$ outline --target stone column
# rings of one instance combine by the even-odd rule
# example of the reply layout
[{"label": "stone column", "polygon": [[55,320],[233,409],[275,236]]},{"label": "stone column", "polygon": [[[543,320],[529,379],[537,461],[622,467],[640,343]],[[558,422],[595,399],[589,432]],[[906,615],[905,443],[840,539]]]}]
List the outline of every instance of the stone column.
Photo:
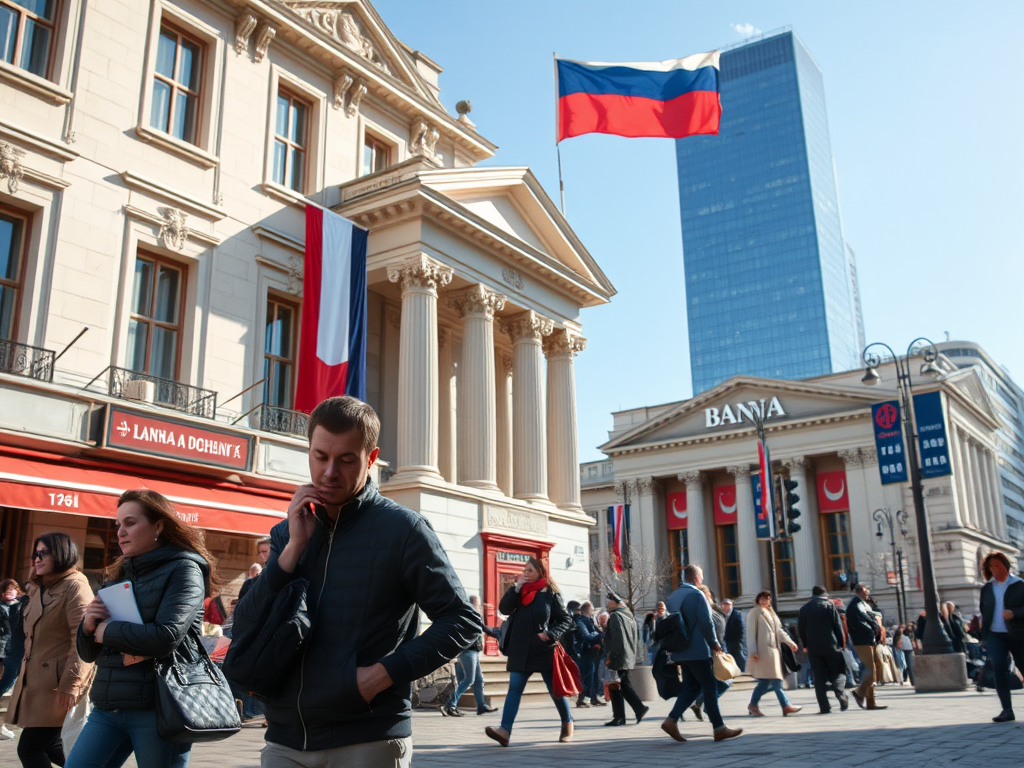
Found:
[{"label": "stone column", "polygon": [[977,445],[972,438],[968,438],[967,445],[971,470],[970,477],[975,519],[978,528],[984,531],[989,531],[989,523],[983,491],[981,470]]},{"label": "stone column", "polygon": [[851,546],[853,569],[858,571],[862,581],[872,586],[871,577],[862,558],[873,553],[874,525],[870,517],[873,511],[868,498],[867,481],[860,449],[852,449],[839,451],[839,456],[844,462],[850,503],[849,518]]},{"label": "stone column", "polygon": [[802,529],[793,535],[793,541],[796,575],[796,588],[802,592],[808,592],[819,580],[819,576],[822,570],[820,562],[820,548],[815,537],[815,522],[811,512],[812,490],[808,482],[807,473],[808,462],[802,455],[783,460],[783,465],[789,469],[790,477],[798,483],[801,499],[797,506],[803,514],[797,519]]},{"label": "stone column", "polygon": [[952,473],[951,481],[953,485],[955,497],[955,519],[958,526],[965,526],[967,522],[964,488],[965,478],[965,469],[962,457],[961,443],[959,429],[954,425],[950,423],[948,432],[949,442],[949,449]]},{"label": "stone column", "polygon": [[454,370],[451,332],[446,328],[440,328],[439,336],[439,446],[438,469],[443,478],[450,483],[457,483],[456,466],[456,421],[454,409]]},{"label": "stone column", "polygon": [[497,490],[496,394],[493,322],[495,313],[504,307],[506,297],[491,290],[480,283],[467,289],[447,295],[448,305],[457,310],[463,320],[463,337],[458,398],[459,430],[458,465],[459,483],[466,486]]},{"label": "stone column", "polygon": [[709,578],[715,572],[710,569],[708,533],[708,517],[704,502],[704,476],[698,471],[691,471],[678,475],[678,479],[686,484],[688,542],[690,563],[700,566],[707,573]]},{"label": "stone column", "polygon": [[557,329],[543,341],[543,350],[547,360],[547,431],[548,453],[548,493],[550,500],[560,508],[575,512],[582,512],[580,497],[580,485],[575,375],[573,357],[585,348],[586,339],[567,329]]},{"label": "stone column", "polygon": [[552,333],[554,323],[530,310],[500,320],[499,328],[513,340],[513,491],[516,498],[528,500],[547,500],[547,454],[545,397],[542,373],[542,357],[541,340]]},{"label": "stone column", "polygon": [[998,462],[995,454],[991,452],[987,452],[989,470],[993,491],[993,501],[997,524],[996,529],[999,538],[1005,542],[1008,538],[1006,524],[1006,517],[1003,511],[1002,502],[1001,481],[1001,477],[998,466]]},{"label": "stone column", "polygon": [[[668,558],[667,535],[663,524],[658,524],[665,518],[658,513],[657,497],[660,484],[653,477],[643,477],[636,481],[637,496],[631,510],[631,534],[635,531],[639,531],[639,537],[629,540],[635,549],[631,556],[635,555],[634,572],[657,568],[657,563],[663,562]],[[653,610],[654,604],[665,595],[653,589],[642,605],[636,606],[637,611]]]},{"label": "stone column", "polygon": [[513,492],[513,446],[512,423],[512,373],[513,363],[511,354],[502,353],[497,356],[499,366],[497,372],[496,391],[497,403],[496,407],[497,451],[497,483],[500,490],[507,496],[511,497]]},{"label": "stone column", "polygon": [[398,420],[398,473],[410,479],[416,476],[438,476],[439,415],[438,366],[439,361],[437,307],[438,289],[450,283],[453,275],[452,269],[421,254],[387,270],[389,281],[402,285],[402,311],[401,315]]},{"label": "stone column", "polygon": [[990,534],[998,539],[1000,535],[999,518],[1001,514],[1001,505],[999,501],[998,486],[998,480],[994,485],[991,467],[991,455],[987,448],[979,444],[978,448],[979,464],[979,469],[981,477],[981,485],[984,495]]},{"label": "stone column", "polygon": [[959,438],[963,472],[963,493],[965,501],[965,522],[972,527],[980,528],[974,491],[975,481],[970,448],[970,438],[966,433],[960,432]]},{"label": "stone column", "polygon": [[750,480],[750,469],[748,465],[729,466],[726,470],[734,476],[737,510],[737,536],[740,561],[741,599],[745,601],[752,601],[755,594],[763,588],[761,584],[761,568],[759,547],[756,535],[756,519],[752,486]]}]

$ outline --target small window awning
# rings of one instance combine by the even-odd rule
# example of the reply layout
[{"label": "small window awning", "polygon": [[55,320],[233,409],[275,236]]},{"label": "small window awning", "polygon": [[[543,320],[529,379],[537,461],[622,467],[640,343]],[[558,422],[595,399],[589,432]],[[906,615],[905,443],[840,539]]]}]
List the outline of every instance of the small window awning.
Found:
[{"label": "small window awning", "polygon": [[186,481],[179,475],[146,470],[131,465],[84,459],[72,459],[54,454],[4,447],[0,452],[0,506],[108,518],[116,518],[116,501],[125,490],[146,488],[162,494],[173,503],[179,518],[184,522],[206,530],[258,536],[266,535],[275,524],[285,518],[291,495],[287,492],[241,486],[197,477]]}]

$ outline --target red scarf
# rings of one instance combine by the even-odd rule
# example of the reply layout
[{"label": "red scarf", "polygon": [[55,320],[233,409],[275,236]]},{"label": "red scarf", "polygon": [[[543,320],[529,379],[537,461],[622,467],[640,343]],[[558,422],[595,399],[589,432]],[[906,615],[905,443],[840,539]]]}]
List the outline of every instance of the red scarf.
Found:
[{"label": "red scarf", "polygon": [[547,586],[547,581],[543,578],[533,581],[524,583],[521,588],[521,603],[524,605],[530,605],[533,601],[536,594]]}]

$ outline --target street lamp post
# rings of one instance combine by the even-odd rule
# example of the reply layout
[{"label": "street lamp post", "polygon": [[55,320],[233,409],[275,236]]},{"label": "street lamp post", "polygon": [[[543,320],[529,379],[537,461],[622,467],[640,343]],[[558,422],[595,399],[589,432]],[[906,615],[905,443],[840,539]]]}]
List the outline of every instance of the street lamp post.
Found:
[{"label": "street lamp post", "polygon": [[[894,517],[888,508],[875,509],[872,515],[873,520],[877,523],[877,530],[876,535],[879,539],[883,539],[883,521],[888,527],[894,565],[898,574],[898,581],[896,585],[897,610],[900,624],[907,624],[906,609],[906,599],[902,561],[903,553],[902,546],[898,550],[895,543],[894,526]],[[905,539],[908,533],[905,526],[907,519],[907,513],[899,509],[895,516],[895,521],[899,524],[901,536]]]},{"label": "street lamp post", "polygon": [[[867,370],[861,383],[875,386],[881,379],[877,370],[882,361],[881,356],[870,351],[875,347],[882,347],[890,353],[897,372],[897,385],[901,403],[904,432],[907,437],[907,459],[910,475],[921,562],[923,596],[926,618],[926,627],[922,645],[924,655],[953,654],[952,646],[939,618],[938,597],[932,559],[930,529],[926,515],[917,448],[916,421],[913,414],[912,381],[910,371],[910,362],[920,351],[924,360],[920,373],[931,378],[942,372],[934,365],[938,354],[933,342],[923,337],[914,340],[908,347],[907,353],[901,358],[887,344],[876,342],[866,346],[862,356]],[[922,348],[917,346],[922,341],[926,346]]]}]

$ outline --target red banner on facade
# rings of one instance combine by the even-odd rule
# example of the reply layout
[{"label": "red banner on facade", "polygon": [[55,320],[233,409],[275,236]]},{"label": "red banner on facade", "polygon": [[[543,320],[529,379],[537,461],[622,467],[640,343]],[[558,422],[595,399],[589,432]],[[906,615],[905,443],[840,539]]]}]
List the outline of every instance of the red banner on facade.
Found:
[{"label": "red banner on facade", "polygon": [[679,530],[687,528],[688,521],[687,504],[687,496],[686,492],[667,493],[666,506],[667,526],[668,530]]},{"label": "red banner on facade", "polygon": [[189,422],[127,410],[117,406],[109,406],[105,442],[106,446],[168,458],[176,459],[213,466],[246,471],[250,469],[251,446],[252,438],[223,430],[202,426]]},{"label": "red banner on facade", "polygon": [[714,525],[729,525],[737,523],[737,497],[735,484],[725,486],[715,486],[713,490],[714,508]]},{"label": "red banner on facade", "polygon": [[846,477],[844,469],[828,472],[818,472],[817,477],[817,486],[818,504],[820,513],[832,513],[849,511],[850,507]]}]

